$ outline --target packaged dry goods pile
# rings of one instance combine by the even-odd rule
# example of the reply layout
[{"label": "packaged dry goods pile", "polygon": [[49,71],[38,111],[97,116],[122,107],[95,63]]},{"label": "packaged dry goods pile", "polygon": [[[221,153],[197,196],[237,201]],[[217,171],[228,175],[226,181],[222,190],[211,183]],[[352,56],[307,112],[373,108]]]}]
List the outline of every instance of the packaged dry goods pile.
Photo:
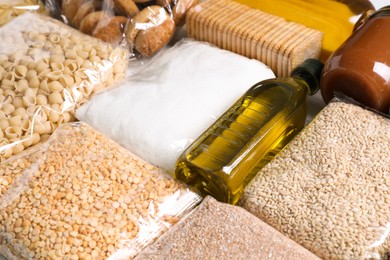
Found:
[{"label": "packaged dry goods pile", "polygon": [[162,236],[153,244],[140,253],[136,258],[137,260],[144,259],[217,259],[217,257],[221,259],[292,259],[300,260],[307,259],[313,260],[320,259],[306,249],[283,235],[259,219],[240,207],[218,202],[210,196],[206,196],[201,205],[183,219]]},{"label": "packaged dry goods pile", "polygon": [[177,221],[200,201],[200,197],[155,167],[137,157],[83,123],[71,123],[58,128],[48,141],[0,164],[0,254],[11,259],[12,256],[39,259],[104,259],[108,257],[126,259],[132,257]]},{"label": "packaged dry goods pile", "polygon": [[278,156],[261,170],[245,189],[240,205],[278,230],[322,258],[327,259],[388,259],[390,250],[390,119],[350,103],[332,101]]},{"label": "packaged dry goods pile", "polygon": [[239,54],[250,58],[254,58],[263,62],[271,68],[278,77],[287,77],[293,69],[305,60],[309,58],[317,58],[320,56],[323,33],[319,31],[294,22],[290,22],[281,17],[269,14],[236,2],[232,0],[208,0],[199,4],[194,8],[190,9],[187,14],[186,25],[188,36],[201,41],[207,41],[219,47]]},{"label": "packaged dry goods pile", "polygon": [[128,52],[121,48],[114,48],[110,45],[99,40],[83,34],[49,17],[32,13],[26,13],[19,16],[0,28],[0,79],[1,83],[0,96],[0,160],[4,160],[45,139],[61,124],[74,120],[74,109],[88,100],[92,94],[124,78],[128,62]]},{"label": "packaged dry goods pile", "polygon": [[262,63],[212,46],[208,44],[185,39],[180,41],[174,46],[161,52],[153,58],[145,69],[127,79],[126,82],[115,88],[101,93],[78,109],[76,117],[80,120],[85,122],[139,156],[154,165],[162,167],[173,173],[176,161],[182,152],[237,99],[250,87],[261,80],[274,77],[273,72]]}]

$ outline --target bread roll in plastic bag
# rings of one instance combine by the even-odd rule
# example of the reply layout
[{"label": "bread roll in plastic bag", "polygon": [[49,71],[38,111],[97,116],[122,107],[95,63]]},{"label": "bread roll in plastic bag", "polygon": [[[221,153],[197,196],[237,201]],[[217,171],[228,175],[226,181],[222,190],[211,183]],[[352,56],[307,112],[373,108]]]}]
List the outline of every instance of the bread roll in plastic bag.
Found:
[{"label": "bread roll in plastic bag", "polygon": [[125,46],[136,56],[151,57],[170,42],[177,29],[181,27],[184,23],[187,10],[199,2],[196,0],[159,0],[155,1],[141,0],[88,0],[84,1],[76,0],[63,0],[61,4],[53,0],[49,0],[50,6],[56,6],[56,13],[60,14],[64,22],[85,33],[110,43]]}]

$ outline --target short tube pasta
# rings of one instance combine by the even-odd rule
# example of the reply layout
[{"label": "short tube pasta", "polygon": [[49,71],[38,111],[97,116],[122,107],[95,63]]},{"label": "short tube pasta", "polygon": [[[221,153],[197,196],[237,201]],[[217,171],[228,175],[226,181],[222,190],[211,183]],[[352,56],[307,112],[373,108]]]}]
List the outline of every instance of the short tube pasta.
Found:
[{"label": "short tube pasta", "polygon": [[65,100],[62,97],[61,93],[59,92],[54,92],[50,94],[49,93],[48,99],[49,103],[56,104],[60,104]]},{"label": "short tube pasta", "polygon": [[15,67],[14,74],[16,79],[21,79],[26,77],[27,71],[28,71],[26,66],[22,65],[18,65]]},{"label": "short tube pasta", "polygon": [[[48,89],[53,92],[59,92],[63,90],[63,86],[59,81],[55,80],[51,81],[53,82],[48,83]],[[58,73],[58,75],[57,79],[59,79],[61,77],[61,73]],[[53,71],[52,73],[54,73]]]},{"label": "short tube pasta", "polygon": [[20,126],[10,126],[6,128],[4,132],[6,137],[8,137],[10,139],[20,138],[22,134],[22,130]]}]

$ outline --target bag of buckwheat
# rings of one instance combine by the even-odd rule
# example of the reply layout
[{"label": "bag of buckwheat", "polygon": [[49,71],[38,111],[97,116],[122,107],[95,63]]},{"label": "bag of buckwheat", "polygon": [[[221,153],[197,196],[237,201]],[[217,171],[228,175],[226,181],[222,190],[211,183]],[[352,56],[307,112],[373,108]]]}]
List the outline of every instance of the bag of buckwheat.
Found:
[{"label": "bag of buckwheat", "polygon": [[154,166],[144,161],[83,123],[74,123],[61,126],[46,142],[0,164],[0,256],[33,259],[127,259],[133,257],[144,247],[157,238],[191,209],[200,201],[199,195],[191,191],[184,185],[179,183]]},{"label": "bag of buckwheat", "polygon": [[350,101],[339,99],[328,104],[300,134],[276,157],[259,172],[246,188],[239,204],[281,232],[324,259],[388,259],[390,248],[390,117],[370,110]]},{"label": "bag of buckwheat", "polygon": [[242,208],[224,203],[219,202],[210,196],[203,200],[202,204],[180,221],[153,244],[140,253],[136,258],[137,260],[146,259],[245,259],[281,259],[302,260],[307,259],[313,260],[320,259],[306,249],[280,233]]}]

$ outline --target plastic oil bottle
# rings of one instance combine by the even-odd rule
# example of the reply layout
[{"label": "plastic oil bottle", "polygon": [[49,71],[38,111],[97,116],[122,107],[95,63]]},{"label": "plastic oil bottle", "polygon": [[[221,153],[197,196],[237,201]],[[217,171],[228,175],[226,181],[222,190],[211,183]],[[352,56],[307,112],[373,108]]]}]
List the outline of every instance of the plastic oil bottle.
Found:
[{"label": "plastic oil bottle", "polygon": [[342,1],[328,0],[235,0],[235,1],[253,8],[278,16],[285,18],[286,20],[302,24],[310,28],[316,29],[323,32],[323,40],[322,45],[321,60],[325,62],[329,55],[335,51],[351,34],[358,17],[366,11],[375,9],[371,3],[367,0],[346,0]]},{"label": "plastic oil bottle", "polygon": [[255,84],[185,150],[176,162],[175,178],[196,188],[204,194],[210,194],[220,201],[235,204],[239,198],[245,186],[263,166],[271,160],[304,126],[307,113],[306,102],[306,97],[315,93],[319,88],[319,80],[323,66],[321,61],[314,59],[307,59],[291,73],[291,77],[270,79]]}]

